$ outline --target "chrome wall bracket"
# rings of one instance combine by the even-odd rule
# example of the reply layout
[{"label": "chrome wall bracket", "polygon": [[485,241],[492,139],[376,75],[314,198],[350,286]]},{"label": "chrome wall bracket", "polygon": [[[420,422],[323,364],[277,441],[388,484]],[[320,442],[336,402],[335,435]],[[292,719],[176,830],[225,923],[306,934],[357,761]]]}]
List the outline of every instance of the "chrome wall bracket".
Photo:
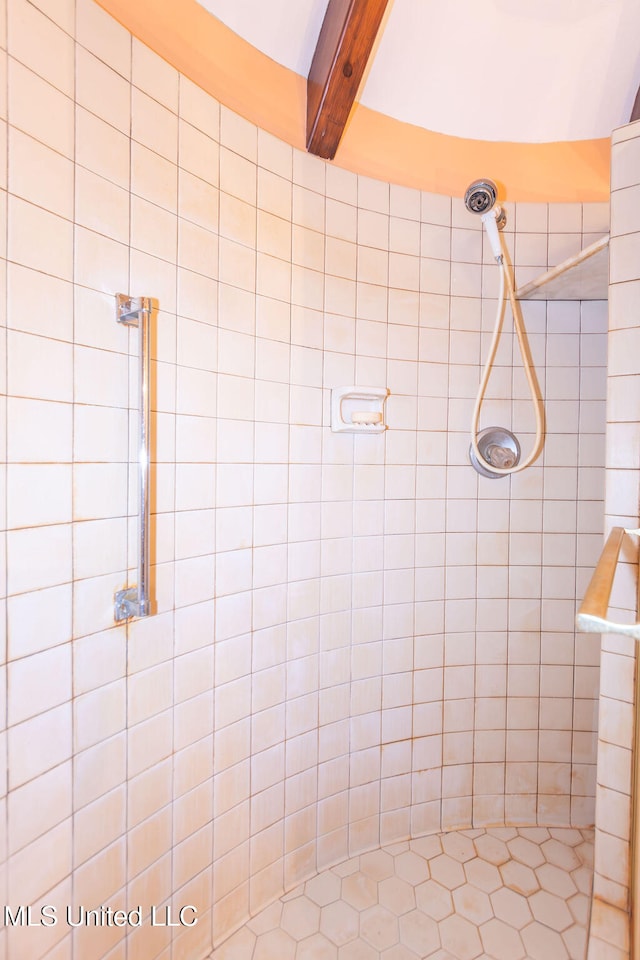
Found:
[{"label": "chrome wall bracket", "polygon": [[149,451],[150,425],[150,319],[152,308],[152,300],[146,297],[134,298],[124,294],[116,294],[116,318],[118,322],[128,326],[137,326],[139,331],[138,366],[139,447],[139,483],[138,552],[137,585],[116,592],[115,599],[114,617],[117,623],[132,617],[146,617],[152,613],[152,602],[149,596],[150,572],[149,543],[150,502],[149,475],[150,460]]},{"label": "chrome wall bracket", "polygon": [[151,299],[144,297],[131,297],[125,294],[116,294],[117,321],[126,325],[138,326],[141,312],[145,310],[150,312],[151,308]]},{"label": "chrome wall bracket", "polygon": [[150,615],[151,611],[150,601],[148,599],[140,600],[138,593],[138,586],[115,592],[115,608],[114,612],[115,620],[118,622],[134,617],[145,617]]}]

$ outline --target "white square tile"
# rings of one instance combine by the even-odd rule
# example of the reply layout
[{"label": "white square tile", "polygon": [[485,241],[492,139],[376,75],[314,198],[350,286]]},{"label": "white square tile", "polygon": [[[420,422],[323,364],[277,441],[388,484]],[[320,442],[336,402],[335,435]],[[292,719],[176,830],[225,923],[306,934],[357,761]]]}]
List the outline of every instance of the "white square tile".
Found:
[{"label": "white square tile", "polygon": [[73,158],[74,150],[74,104],[71,98],[17,60],[10,58],[8,65],[8,116],[10,123],[14,126],[67,157]]},{"label": "white square tile", "polygon": [[73,226],[68,220],[16,197],[10,197],[8,212],[8,254],[10,259],[18,263],[69,281],[72,277],[73,263]]},{"label": "white square tile", "polygon": [[76,99],[78,104],[127,135],[129,134],[131,118],[131,96],[129,83],[106,62],[105,63],[79,45],[76,56]]},{"label": "white square tile", "polygon": [[104,10],[89,0],[78,0],[76,7],[76,35],[78,42],[101,60],[107,63],[127,80],[131,78],[131,37],[128,31]]},{"label": "white square tile", "polygon": [[69,96],[73,96],[74,82],[74,59],[72,38],[36,7],[21,0],[9,5],[9,21],[8,25],[11,45],[11,55]]},{"label": "white square tile", "polygon": [[78,224],[123,243],[129,243],[130,196],[123,189],[104,178],[78,167],[75,174],[76,194],[75,220]]}]

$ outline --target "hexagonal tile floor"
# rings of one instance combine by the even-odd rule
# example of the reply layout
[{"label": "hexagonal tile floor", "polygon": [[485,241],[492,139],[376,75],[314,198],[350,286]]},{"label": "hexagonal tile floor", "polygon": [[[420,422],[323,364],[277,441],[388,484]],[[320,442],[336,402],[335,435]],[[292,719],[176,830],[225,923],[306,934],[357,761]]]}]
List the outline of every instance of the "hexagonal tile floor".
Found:
[{"label": "hexagonal tile floor", "polygon": [[211,954],[210,960],[462,960],[585,960],[592,877],[593,830],[537,827],[483,829],[455,831],[395,844],[355,857],[317,875],[262,911]]}]

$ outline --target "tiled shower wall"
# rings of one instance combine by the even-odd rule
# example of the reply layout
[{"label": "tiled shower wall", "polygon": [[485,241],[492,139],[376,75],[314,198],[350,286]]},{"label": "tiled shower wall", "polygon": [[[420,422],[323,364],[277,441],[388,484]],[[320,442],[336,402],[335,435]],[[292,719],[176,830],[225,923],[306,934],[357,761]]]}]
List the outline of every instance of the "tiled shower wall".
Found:
[{"label": "tiled shower wall", "polygon": [[[640,368],[638,364],[640,281],[640,122],[617,129],[612,136],[610,279],[609,294],[610,314],[606,473],[606,527],[619,526],[637,530],[639,522],[640,458]],[[624,958],[629,956],[629,893],[632,774],[636,657],[636,641],[626,637],[609,635],[603,637],[601,665],[602,675],[599,727],[594,896],[589,959],[596,960],[603,956]],[[624,542],[611,600],[610,617],[626,622],[637,620],[637,539],[628,536]]]},{"label": "tiled shower wall", "polygon": [[[495,311],[497,273],[477,222],[458,201],[361,178],[292,149],[223,108],[134,39],[89,0],[10,0],[2,19],[3,135],[7,313],[3,320],[6,476],[6,664],[2,678],[8,771],[2,803],[3,903],[95,907],[198,906],[195,927],[2,927],[0,946],[10,960],[196,959],[249,914],[320,867],[395,838],[468,824],[593,822],[598,641],[573,635],[575,604],[600,549],[603,515],[606,306],[602,303],[523,304],[547,415],[546,449],[536,465],[509,480],[480,479],[467,463],[469,421]],[[154,297],[153,574],[159,613],[125,627],[113,624],[113,594],[134,577],[135,485],[129,429],[136,337],[115,323],[116,292]],[[508,204],[507,242],[522,284],[608,229],[607,206]],[[388,386],[388,433],[380,438],[332,434],[328,425],[330,387],[354,384]],[[528,450],[534,423],[516,348],[504,335],[482,423],[512,425]]]}]

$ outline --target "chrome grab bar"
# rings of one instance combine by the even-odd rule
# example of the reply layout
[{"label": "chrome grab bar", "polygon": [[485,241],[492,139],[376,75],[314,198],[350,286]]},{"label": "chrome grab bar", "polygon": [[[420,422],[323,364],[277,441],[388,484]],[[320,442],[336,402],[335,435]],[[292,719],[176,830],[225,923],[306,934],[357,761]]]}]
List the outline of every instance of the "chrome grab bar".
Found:
[{"label": "chrome grab bar", "polygon": [[606,619],[612,587],[620,551],[625,534],[640,535],[640,530],[613,526],[609,535],[591,579],[576,618],[577,629],[582,632],[612,633],[621,634],[640,639],[640,622],[632,623],[620,623]]},{"label": "chrome grab bar", "polygon": [[124,294],[116,294],[117,322],[130,326],[137,326],[139,330],[138,362],[139,440],[138,454],[139,472],[139,515],[138,532],[139,536],[137,582],[136,586],[115,592],[115,620],[120,621],[135,617],[146,617],[152,613],[152,602],[149,595],[150,573],[149,545],[150,493],[149,484],[150,392],[150,318],[152,307],[151,299],[146,297],[134,298]]}]

